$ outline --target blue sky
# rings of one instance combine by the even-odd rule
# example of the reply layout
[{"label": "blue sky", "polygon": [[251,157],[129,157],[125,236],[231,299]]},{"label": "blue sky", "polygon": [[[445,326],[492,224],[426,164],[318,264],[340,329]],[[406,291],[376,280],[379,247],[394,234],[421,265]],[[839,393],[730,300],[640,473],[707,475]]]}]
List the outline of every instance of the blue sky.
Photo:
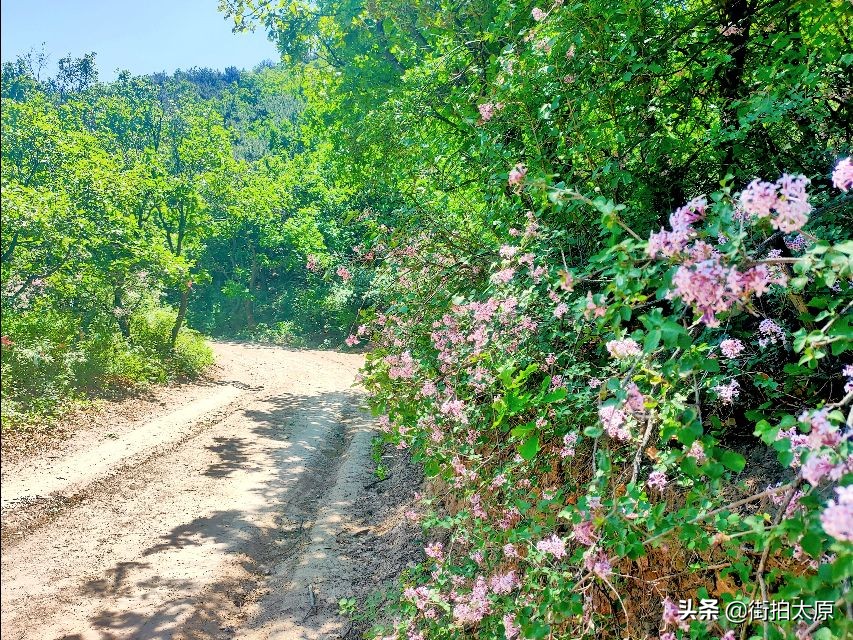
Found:
[{"label": "blue sky", "polygon": [[101,80],[115,79],[117,69],[127,69],[136,75],[196,66],[222,69],[228,66],[251,68],[265,59],[278,60],[278,52],[262,30],[247,34],[232,34],[230,21],[217,11],[217,0],[1,0],[2,18],[0,22],[2,62],[10,61],[33,47],[40,49],[42,42],[50,58],[49,75],[55,72],[57,60],[68,54],[77,57],[94,50]]}]

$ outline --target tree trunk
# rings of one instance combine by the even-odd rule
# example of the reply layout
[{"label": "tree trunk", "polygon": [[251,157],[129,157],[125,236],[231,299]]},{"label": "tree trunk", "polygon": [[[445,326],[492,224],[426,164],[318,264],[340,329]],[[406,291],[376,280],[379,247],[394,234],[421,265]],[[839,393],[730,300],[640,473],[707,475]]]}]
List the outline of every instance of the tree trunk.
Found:
[{"label": "tree trunk", "polygon": [[171,333],[170,350],[174,351],[179,332],[183,324],[186,314],[188,303],[189,291],[190,293],[189,287],[185,287],[182,292],[181,296],[181,300],[177,317]]},{"label": "tree trunk", "polygon": [[114,287],[114,298],[113,302],[114,308],[114,312],[122,337],[128,340],[130,339],[130,328],[128,318],[122,305],[122,291],[121,287]]}]

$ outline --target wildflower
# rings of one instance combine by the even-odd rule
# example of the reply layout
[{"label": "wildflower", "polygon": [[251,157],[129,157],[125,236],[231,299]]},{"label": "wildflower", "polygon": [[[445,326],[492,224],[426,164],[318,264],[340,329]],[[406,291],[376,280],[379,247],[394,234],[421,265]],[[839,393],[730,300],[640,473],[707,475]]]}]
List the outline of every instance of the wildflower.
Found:
[{"label": "wildflower", "polygon": [[672,626],[680,628],[683,630],[689,629],[689,624],[684,620],[682,618],[677,604],[668,597],[665,597],[662,603],[663,607],[662,622],[664,626]]},{"label": "wildflower", "polygon": [[559,559],[566,555],[565,545],[565,541],[557,536],[555,533],[549,538],[541,540],[535,545],[537,550],[545,554],[550,554]]},{"label": "wildflower", "polygon": [[437,389],[434,383],[428,380],[422,385],[421,392],[422,397],[435,397],[437,394]]},{"label": "wildflower", "polygon": [[512,614],[505,614],[503,617],[504,633],[506,640],[515,640],[519,635],[521,631],[520,627],[515,624],[515,616]]},{"label": "wildflower", "polygon": [[632,382],[627,385],[626,389],[627,395],[627,399],[626,403],[628,407],[633,413],[638,414],[643,413],[645,408],[645,398],[636,384]]},{"label": "wildflower", "polygon": [[475,518],[483,519],[487,517],[487,512],[483,509],[481,500],[481,496],[477,493],[476,493],[471,496],[469,500],[471,504],[472,512]]},{"label": "wildflower", "polygon": [[626,416],[624,412],[612,405],[608,405],[599,408],[599,418],[605,430],[610,437],[623,441],[630,439],[630,432],[623,426],[626,420]]},{"label": "wildflower", "polygon": [[727,359],[735,359],[744,349],[744,345],[739,339],[725,339],[720,344],[720,351]]},{"label": "wildflower", "polygon": [[596,389],[600,387],[603,383],[603,381],[598,378],[594,377],[590,377],[588,381],[588,386],[592,389]]},{"label": "wildflower", "polygon": [[811,455],[802,468],[802,477],[814,486],[818,485],[824,477],[828,475],[833,470],[834,466],[827,455],[818,455],[820,456]]},{"label": "wildflower", "polygon": [[693,458],[696,462],[696,464],[701,466],[703,464],[707,461],[707,455],[704,450],[702,443],[698,441],[694,441],[690,449],[687,454],[688,457]]},{"label": "wildflower", "polygon": [[602,549],[598,553],[594,553],[594,548],[590,548],[584,556],[584,566],[586,570],[601,578],[605,579],[612,574],[612,564],[609,558]]},{"label": "wildflower", "polygon": [[853,186],[853,160],[850,156],[840,161],[834,170],[832,176],[833,186],[845,192],[849,191]]},{"label": "wildflower", "polygon": [[502,245],[499,250],[500,256],[505,259],[510,259],[515,256],[518,251],[518,247],[510,245]]},{"label": "wildflower", "polygon": [[785,332],[777,323],[770,319],[763,319],[759,325],[759,333],[763,335],[759,340],[759,347],[764,348],[769,344],[776,344],[777,341],[784,345],[785,343]]},{"label": "wildflower", "polygon": [[345,342],[347,346],[352,347],[359,344],[359,340],[357,336],[355,335],[350,335],[346,338]]},{"label": "wildflower", "polygon": [[428,557],[432,558],[438,562],[441,562],[443,559],[443,544],[440,542],[429,543],[425,548],[425,553]]},{"label": "wildflower", "polygon": [[844,542],[853,542],[853,486],[837,487],[836,492],[838,496],[836,500],[830,500],[820,517],[821,524],[825,532],[837,540]]},{"label": "wildflower", "polygon": [[520,185],[524,179],[527,173],[527,169],[522,163],[518,163],[510,172],[508,178],[508,184],[512,186]]},{"label": "wildflower", "polygon": [[668,482],[665,473],[658,471],[652,471],[647,480],[647,485],[651,488],[657,489],[659,491],[663,491],[666,486]]},{"label": "wildflower", "polygon": [[518,580],[515,571],[510,571],[505,574],[497,574],[490,579],[490,588],[492,592],[498,595],[505,595],[511,592],[518,584]]},{"label": "wildflower", "polygon": [[574,455],[575,451],[574,447],[577,441],[578,437],[576,433],[572,433],[563,435],[563,446],[559,453],[559,455],[563,458],[569,457]]},{"label": "wildflower", "polygon": [[345,282],[349,281],[352,277],[350,271],[344,266],[339,266],[336,271],[337,275]]},{"label": "wildflower", "polygon": [[743,210],[749,215],[754,215],[761,218],[770,216],[771,210],[775,207],[778,200],[775,185],[756,179],[748,185],[741,194],[740,199],[740,204]]},{"label": "wildflower", "polygon": [[729,406],[739,395],[740,386],[736,379],[732,379],[728,384],[724,384],[716,385],[713,389],[722,403]]},{"label": "wildflower", "polygon": [[595,544],[599,537],[595,534],[595,526],[592,520],[587,519],[580,522],[573,527],[572,537],[580,543],[586,546],[591,546]]},{"label": "wildflower", "polygon": [[504,555],[508,558],[518,558],[519,555],[515,546],[511,543],[507,543],[502,548]]},{"label": "wildflower", "polygon": [[535,21],[541,21],[547,17],[547,13],[541,9],[535,6],[532,11],[532,16]]},{"label": "wildflower", "polygon": [[800,252],[806,249],[810,243],[808,239],[801,234],[798,233],[793,235],[784,237],[783,239],[786,246],[791,252]]},{"label": "wildflower", "polygon": [[631,338],[626,338],[619,340],[611,340],[606,343],[606,348],[612,358],[623,359],[634,356],[638,356],[642,354],[642,350],[637,342]]},{"label": "wildflower", "polygon": [[485,103],[478,106],[478,109],[481,116],[482,122],[488,122],[492,118],[496,111],[498,111],[503,108],[504,105],[501,103]]},{"label": "wildflower", "polygon": [[513,268],[508,268],[495,273],[491,277],[493,282],[506,284],[513,278],[515,271]]},{"label": "wildflower", "polygon": [[552,313],[557,319],[562,318],[569,309],[567,304],[563,303],[559,303]]}]

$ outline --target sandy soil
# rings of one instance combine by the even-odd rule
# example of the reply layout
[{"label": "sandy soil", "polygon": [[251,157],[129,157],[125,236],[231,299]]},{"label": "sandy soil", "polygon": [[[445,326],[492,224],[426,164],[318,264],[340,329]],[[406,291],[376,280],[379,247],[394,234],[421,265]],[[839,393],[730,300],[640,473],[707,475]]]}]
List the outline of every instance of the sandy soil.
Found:
[{"label": "sandy soil", "polygon": [[2,562],[2,639],[175,639],[238,638],[247,640],[357,637],[365,624],[338,615],[338,599],[354,597],[360,605],[388,586],[419,554],[418,529],[403,518],[420,478],[402,456],[389,456],[390,479],[378,483],[370,455],[374,424],[362,407],[363,394],[351,386],[362,359],[358,355],[217,343],[218,367],[214,378],[205,383],[161,390],[146,399],[114,402],[73,430],[69,440],[30,456],[5,457],[2,472],[3,553]]}]

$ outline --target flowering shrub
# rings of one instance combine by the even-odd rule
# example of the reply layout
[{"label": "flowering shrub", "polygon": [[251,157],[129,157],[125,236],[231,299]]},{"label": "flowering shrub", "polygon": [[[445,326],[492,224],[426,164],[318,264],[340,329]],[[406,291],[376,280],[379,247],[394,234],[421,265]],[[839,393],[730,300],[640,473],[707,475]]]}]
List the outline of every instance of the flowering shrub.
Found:
[{"label": "flowering shrub", "polygon": [[[365,380],[390,441],[421,459],[438,489],[421,503],[422,522],[429,537],[425,562],[408,577],[398,628],[409,637],[619,637],[620,629],[663,638],[743,637],[741,627],[725,620],[683,620],[675,604],[679,599],[771,600],[833,601],[834,617],[822,622],[754,622],[743,630],[774,638],[842,637],[850,624],[847,613],[851,567],[853,448],[850,440],[853,367],[841,363],[851,349],[853,241],[828,242],[814,236],[797,257],[768,256],[767,239],[804,228],[812,211],[804,177],[783,176],[777,183],[755,181],[736,195],[727,187],[675,210],[668,227],[643,239],[620,220],[620,206],[528,180],[518,166],[508,181],[531,197],[544,190],[554,201],[578,197],[600,214],[603,231],[624,225],[629,235],[615,237],[582,268],[565,268],[558,233],[529,213],[524,230],[509,229],[498,241],[491,264],[469,296],[456,295],[445,306],[417,300],[410,287],[400,286],[396,303],[371,323],[376,350],[369,354]],[[423,236],[416,250],[387,255],[385,270],[440,288],[430,264],[454,264],[440,245]],[[751,433],[766,448],[756,449]]]}]

